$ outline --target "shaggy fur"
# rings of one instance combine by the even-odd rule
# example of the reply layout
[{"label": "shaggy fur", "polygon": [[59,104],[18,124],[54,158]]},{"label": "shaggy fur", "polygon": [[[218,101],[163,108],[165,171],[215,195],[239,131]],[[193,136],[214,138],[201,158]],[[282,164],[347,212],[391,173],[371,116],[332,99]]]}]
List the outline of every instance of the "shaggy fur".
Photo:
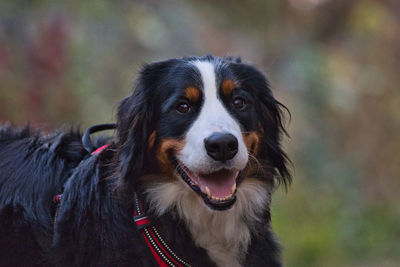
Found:
[{"label": "shaggy fur", "polygon": [[[160,234],[173,251],[192,266],[280,266],[280,249],[270,229],[270,195],[278,184],[288,185],[290,178],[286,165],[288,160],[280,145],[281,137],[284,132],[281,120],[281,105],[272,95],[265,76],[255,68],[236,59],[205,56],[169,60],[146,65],[141,72],[132,95],[122,100],[118,108],[116,136],[112,139],[100,139],[96,141],[96,147],[109,143],[109,147],[92,157],[83,147],[80,134],[75,131],[45,135],[29,128],[17,129],[11,126],[2,126],[0,132],[0,266],[157,266],[133,220],[133,192],[137,192],[144,203],[145,209]],[[220,165],[236,171],[235,166],[243,166],[243,148],[248,156],[248,162],[236,180],[233,200],[221,210],[217,210],[212,201],[184,181],[178,171],[182,164],[190,166],[198,160],[211,176]],[[232,160],[217,162],[204,153],[204,158],[196,157],[190,146],[203,127],[209,128],[202,105],[218,105],[225,117],[218,117],[215,125],[231,131],[239,143],[239,152]],[[62,192],[64,197],[57,212],[52,198]],[[209,99],[215,84],[218,91],[214,100]],[[237,95],[242,98],[238,103],[233,101]],[[224,126],[224,120],[229,120],[230,125]],[[247,106],[241,108],[243,98]]]}]

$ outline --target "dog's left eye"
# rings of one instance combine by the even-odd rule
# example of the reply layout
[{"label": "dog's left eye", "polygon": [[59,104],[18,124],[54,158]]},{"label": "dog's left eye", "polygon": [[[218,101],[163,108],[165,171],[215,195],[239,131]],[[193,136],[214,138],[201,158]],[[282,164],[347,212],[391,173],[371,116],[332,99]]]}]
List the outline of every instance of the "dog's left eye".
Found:
[{"label": "dog's left eye", "polygon": [[235,97],[232,102],[234,108],[239,110],[244,108],[246,104],[244,99],[241,97]]},{"label": "dog's left eye", "polygon": [[185,102],[181,102],[183,103],[179,103],[176,107],[176,110],[180,113],[185,114],[183,113],[187,113],[191,111],[191,109],[190,105]]}]

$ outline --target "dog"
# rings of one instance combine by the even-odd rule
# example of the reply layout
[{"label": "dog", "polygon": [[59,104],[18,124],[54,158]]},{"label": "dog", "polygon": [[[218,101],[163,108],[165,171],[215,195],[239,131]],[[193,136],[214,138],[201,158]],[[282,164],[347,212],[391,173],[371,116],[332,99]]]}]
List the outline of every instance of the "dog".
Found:
[{"label": "dog", "polygon": [[[280,247],[271,229],[270,207],[271,195],[278,185],[288,186],[292,179],[287,165],[291,162],[281,147],[281,139],[286,133],[283,123],[283,110],[287,108],[273,97],[267,78],[261,71],[249,64],[243,63],[240,58],[227,57],[221,58],[208,55],[201,57],[187,57],[151,63],[143,67],[135,84],[133,93],[120,102],[117,114],[115,137],[98,138],[93,146],[102,148],[93,153],[87,150],[79,132],[74,130],[46,135],[29,127],[18,129],[12,126],[3,126],[0,130],[0,266],[248,266],[281,266]],[[57,196],[57,205],[53,200]]]}]

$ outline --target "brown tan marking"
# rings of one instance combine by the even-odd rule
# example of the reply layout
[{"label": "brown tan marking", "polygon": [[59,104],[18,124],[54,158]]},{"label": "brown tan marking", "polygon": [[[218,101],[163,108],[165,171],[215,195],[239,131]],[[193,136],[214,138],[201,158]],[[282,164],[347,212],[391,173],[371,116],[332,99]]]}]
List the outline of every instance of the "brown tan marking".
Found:
[{"label": "brown tan marking", "polygon": [[155,140],[156,136],[156,131],[153,131],[149,137],[148,140],[148,144],[150,149],[154,147]]},{"label": "brown tan marking", "polygon": [[221,87],[223,94],[227,96],[231,94],[232,92],[236,87],[236,86],[235,82],[229,79],[223,81]]},{"label": "brown tan marking", "polygon": [[156,156],[161,168],[164,172],[172,173],[174,169],[169,158],[168,153],[172,152],[176,154],[178,151],[182,150],[184,146],[184,142],[180,140],[169,138],[161,140],[156,153]]},{"label": "brown tan marking", "polygon": [[259,133],[258,133],[254,131],[253,132],[245,133],[241,134],[243,135],[243,139],[247,148],[248,152],[254,154],[252,155],[257,155],[259,146],[260,138]]},{"label": "brown tan marking", "polygon": [[184,96],[192,102],[196,102],[198,101],[200,96],[200,92],[198,88],[192,86],[185,89]]}]

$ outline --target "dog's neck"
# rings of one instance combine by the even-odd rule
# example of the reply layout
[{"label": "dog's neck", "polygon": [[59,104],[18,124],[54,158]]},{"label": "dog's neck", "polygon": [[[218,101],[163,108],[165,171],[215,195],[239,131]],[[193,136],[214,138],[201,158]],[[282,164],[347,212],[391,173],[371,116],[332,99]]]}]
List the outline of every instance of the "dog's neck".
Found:
[{"label": "dog's neck", "polygon": [[178,180],[174,182],[154,183],[147,187],[147,200],[151,209],[155,214],[160,216],[168,212],[174,212],[180,219],[184,221],[191,234],[195,244],[205,249],[212,260],[216,262],[218,266],[241,266],[240,262],[243,260],[251,240],[251,234],[255,229],[255,223],[262,221],[264,213],[269,204],[269,196],[268,187],[259,180],[247,178],[240,185],[237,189],[237,201],[231,209],[224,211],[219,211],[211,210],[196,193],[185,184]]}]

